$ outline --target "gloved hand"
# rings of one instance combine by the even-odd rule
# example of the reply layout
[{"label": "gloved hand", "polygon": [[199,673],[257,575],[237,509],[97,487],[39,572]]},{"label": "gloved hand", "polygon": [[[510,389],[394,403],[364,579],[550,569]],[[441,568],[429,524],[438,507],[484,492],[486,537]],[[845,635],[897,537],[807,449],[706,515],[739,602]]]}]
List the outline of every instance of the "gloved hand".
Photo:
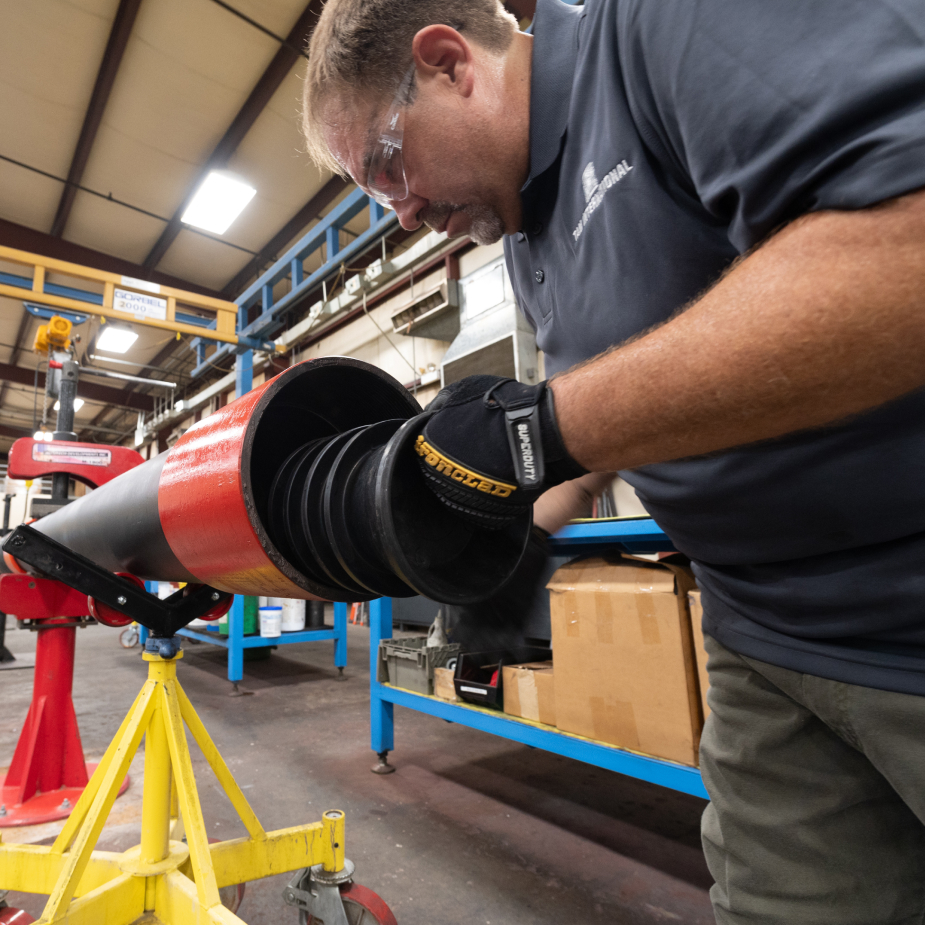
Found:
[{"label": "gloved hand", "polygon": [[415,445],[427,483],[443,502],[468,519],[483,526],[500,528],[524,512],[546,488],[587,473],[565,450],[556,421],[553,394],[545,381],[534,387],[500,376],[478,375],[463,379],[442,389],[426,409],[437,412],[428,419]]},{"label": "gloved hand", "polygon": [[523,558],[509,581],[488,600],[476,604],[461,606],[449,605],[445,607],[445,628],[450,641],[460,643],[462,652],[483,652],[518,648],[527,644],[525,636],[533,604],[542,587],[548,559],[546,540],[548,533],[534,525]]}]

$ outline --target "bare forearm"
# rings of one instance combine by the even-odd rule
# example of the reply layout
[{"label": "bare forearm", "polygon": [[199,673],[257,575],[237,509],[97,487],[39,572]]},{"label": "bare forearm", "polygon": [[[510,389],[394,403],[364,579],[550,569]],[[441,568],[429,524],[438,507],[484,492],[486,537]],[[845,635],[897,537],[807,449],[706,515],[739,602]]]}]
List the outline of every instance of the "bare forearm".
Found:
[{"label": "bare forearm", "polygon": [[686,312],[639,339],[552,380],[558,420],[568,451],[590,471],[608,471],[712,452],[830,423],[899,397],[925,383],[925,192],[919,192],[863,212],[818,212],[793,223],[742,262]]}]

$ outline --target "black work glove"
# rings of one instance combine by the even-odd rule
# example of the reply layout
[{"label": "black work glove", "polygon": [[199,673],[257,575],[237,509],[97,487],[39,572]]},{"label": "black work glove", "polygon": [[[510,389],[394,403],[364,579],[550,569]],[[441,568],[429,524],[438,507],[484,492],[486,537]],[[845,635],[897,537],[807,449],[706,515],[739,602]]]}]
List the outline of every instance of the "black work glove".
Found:
[{"label": "black work glove", "polygon": [[467,377],[444,388],[426,408],[436,412],[425,424],[415,446],[427,483],[443,502],[471,521],[490,528],[501,528],[529,508],[543,491],[561,482],[584,475],[587,471],[566,452],[556,421],[553,394],[545,381],[534,387],[500,376],[480,375]]},{"label": "black work glove", "polygon": [[525,635],[535,600],[543,588],[543,579],[548,557],[546,538],[548,534],[539,527],[534,526],[521,562],[507,583],[489,599],[477,604],[461,606],[445,605],[445,627],[450,641],[459,643],[463,652],[484,652],[515,649],[526,645]]}]

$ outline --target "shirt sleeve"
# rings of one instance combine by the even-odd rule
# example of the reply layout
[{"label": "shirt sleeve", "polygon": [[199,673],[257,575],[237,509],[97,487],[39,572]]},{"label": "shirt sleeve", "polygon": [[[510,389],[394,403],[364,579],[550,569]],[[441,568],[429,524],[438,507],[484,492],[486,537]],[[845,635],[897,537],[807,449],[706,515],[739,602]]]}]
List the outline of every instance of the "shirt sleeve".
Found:
[{"label": "shirt sleeve", "polygon": [[727,224],[731,243],[742,252],[759,242],[777,227],[806,212],[828,209],[860,209],[925,186],[925,2],[921,0],[620,0],[617,41],[630,104],[640,132],[662,161],[716,219]]}]

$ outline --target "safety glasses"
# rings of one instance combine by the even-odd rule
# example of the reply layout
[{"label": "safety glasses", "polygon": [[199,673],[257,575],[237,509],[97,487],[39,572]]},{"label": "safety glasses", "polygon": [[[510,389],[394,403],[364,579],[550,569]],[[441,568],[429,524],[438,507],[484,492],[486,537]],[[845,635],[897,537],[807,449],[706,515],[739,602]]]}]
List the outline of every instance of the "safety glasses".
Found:
[{"label": "safety glasses", "polygon": [[382,205],[387,205],[391,202],[404,200],[408,197],[409,191],[402,156],[402,148],[404,129],[404,113],[407,97],[415,72],[415,66],[413,62],[405,75],[381,126],[375,145],[369,159],[369,168],[367,178],[367,193]]}]

